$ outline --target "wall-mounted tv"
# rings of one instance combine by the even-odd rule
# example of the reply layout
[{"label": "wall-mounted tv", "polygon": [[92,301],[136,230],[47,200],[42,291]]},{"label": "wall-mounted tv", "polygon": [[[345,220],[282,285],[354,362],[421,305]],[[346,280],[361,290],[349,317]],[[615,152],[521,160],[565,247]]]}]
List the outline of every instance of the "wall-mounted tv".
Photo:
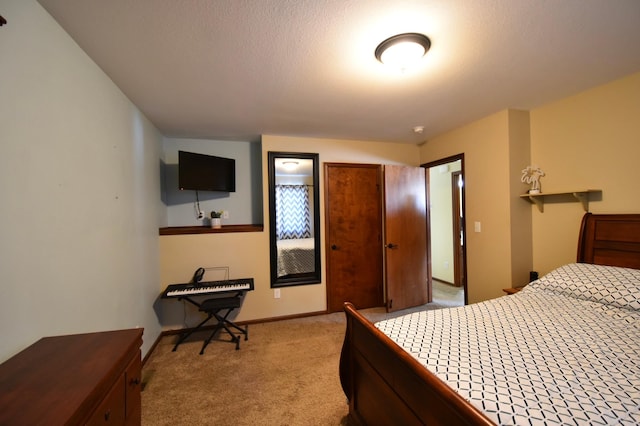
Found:
[{"label": "wall-mounted tv", "polygon": [[216,191],[229,192],[235,192],[235,160],[231,159],[183,151],[179,151],[179,176],[178,180],[180,190],[187,190]]}]

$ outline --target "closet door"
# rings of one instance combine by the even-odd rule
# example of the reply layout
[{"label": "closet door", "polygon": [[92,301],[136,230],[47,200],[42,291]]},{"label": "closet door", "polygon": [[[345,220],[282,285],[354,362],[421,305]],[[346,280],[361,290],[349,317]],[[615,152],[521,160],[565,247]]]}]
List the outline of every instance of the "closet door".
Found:
[{"label": "closet door", "polygon": [[432,301],[430,279],[428,268],[427,241],[426,175],[423,167],[394,166],[385,165],[384,169],[385,221],[385,258],[387,311],[394,311],[424,304]]},{"label": "closet door", "polygon": [[329,312],[342,311],[344,301],[350,301],[359,309],[383,306],[383,274],[381,166],[365,164],[325,163],[325,215],[327,282],[327,306]]}]

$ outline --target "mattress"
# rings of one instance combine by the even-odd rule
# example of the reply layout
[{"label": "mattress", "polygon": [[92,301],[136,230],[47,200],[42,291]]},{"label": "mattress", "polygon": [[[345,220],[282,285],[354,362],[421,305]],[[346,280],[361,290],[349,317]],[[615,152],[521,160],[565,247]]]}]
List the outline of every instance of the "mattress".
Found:
[{"label": "mattress", "polygon": [[517,294],[463,307],[419,312],[375,323],[377,327],[391,338],[427,368],[498,424],[612,424],[635,425],[640,423],[640,270],[571,263],[556,270],[528,286]]}]

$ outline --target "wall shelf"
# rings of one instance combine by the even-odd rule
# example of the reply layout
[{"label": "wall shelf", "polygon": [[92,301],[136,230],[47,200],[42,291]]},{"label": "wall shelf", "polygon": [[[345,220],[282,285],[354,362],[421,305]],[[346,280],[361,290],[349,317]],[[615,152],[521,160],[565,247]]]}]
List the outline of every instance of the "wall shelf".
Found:
[{"label": "wall shelf", "polygon": [[569,195],[572,196],[581,203],[585,212],[589,211],[590,194],[601,193],[603,190],[595,189],[586,189],[588,190],[543,193],[535,194],[526,194],[520,195],[521,198],[528,199],[532,203],[536,204],[540,212],[544,212],[544,206],[545,198],[554,197],[560,197]]},{"label": "wall shelf", "polygon": [[254,225],[224,225],[220,228],[215,229],[207,226],[191,226],[169,227],[159,228],[159,235],[177,235],[200,234],[225,233],[254,232],[263,232],[263,224],[256,224]]}]

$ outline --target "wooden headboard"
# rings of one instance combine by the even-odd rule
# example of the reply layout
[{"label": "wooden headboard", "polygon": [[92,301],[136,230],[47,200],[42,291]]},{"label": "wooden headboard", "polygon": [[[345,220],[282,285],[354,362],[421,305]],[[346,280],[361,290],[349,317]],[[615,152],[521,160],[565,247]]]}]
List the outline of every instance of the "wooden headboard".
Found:
[{"label": "wooden headboard", "polygon": [[579,237],[577,262],[626,267],[640,269],[640,214],[596,214],[586,213],[583,218]]}]

